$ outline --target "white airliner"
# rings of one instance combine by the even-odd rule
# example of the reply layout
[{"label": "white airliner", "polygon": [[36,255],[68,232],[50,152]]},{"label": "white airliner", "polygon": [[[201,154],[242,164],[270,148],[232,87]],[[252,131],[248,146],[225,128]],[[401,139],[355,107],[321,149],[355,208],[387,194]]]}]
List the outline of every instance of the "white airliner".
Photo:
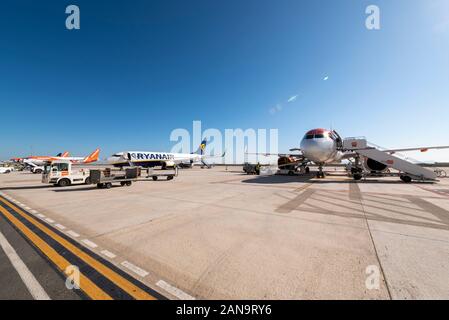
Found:
[{"label": "white airliner", "polygon": [[[328,130],[319,128],[308,131],[300,142],[300,148],[294,148],[289,151],[298,151],[299,154],[280,155],[286,160],[280,166],[287,166],[296,165],[302,167],[306,167],[310,163],[318,164],[319,170],[316,177],[324,178],[323,166],[332,163],[338,163],[343,159],[354,159],[354,164],[351,169],[354,179],[358,180],[362,178],[363,172],[376,172],[381,173],[385,171],[390,167],[403,171],[401,178],[404,182],[409,182],[413,179],[417,179],[421,177],[433,179],[433,172],[393,156],[396,152],[418,151],[425,152],[431,149],[447,149],[449,146],[424,147],[383,150],[379,150],[373,147],[365,146],[357,146],[357,143],[367,143],[364,139],[349,138],[344,141],[335,130]],[[350,142],[348,146],[344,144],[345,141]],[[430,172],[429,175],[426,170]]]},{"label": "white airliner", "polygon": [[209,166],[204,160],[208,156],[204,155],[204,150],[207,142],[205,138],[196,151],[192,153],[169,153],[163,152],[141,151],[125,151],[116,153],[107,159],[107,162],[117,167],[130,166],[136,166],[148,168],[149,167],[160,167],[164,168],[168,167],[172,167],[181,163],[190,162],[190,164],[200,162],[204,165]]},{"label": "white airliner", "polygon": [[75,163],[89,163],[97,161],[100,153],[100,149],[96,149],[89,155],[85,157],[71,157],[67,151],[62,154],[58,154],[57,156],[31,156],[24,158],[20,158],[20,162],[27,164],[31,166],[42,166],[51,161],[60,160],[67,160],[71,161]]}]

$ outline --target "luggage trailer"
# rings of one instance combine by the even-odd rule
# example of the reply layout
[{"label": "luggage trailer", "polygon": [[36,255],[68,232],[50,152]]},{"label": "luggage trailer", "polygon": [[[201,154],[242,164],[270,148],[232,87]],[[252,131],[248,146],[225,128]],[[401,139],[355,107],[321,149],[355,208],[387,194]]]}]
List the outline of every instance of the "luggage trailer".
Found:
[{"label": "luggage trailer", "polygon": [[90,169],[90,184],[96,184],[97,188],[101,188],[110,189],[114,183],[118,183],[122,186],[131,186],[133,182],[143,181],[147,181],[151,178],[153,181],[157,181],[161,177],[165,177],[167,181],[174,179],[178,174],[178,169],[176,168],[163,170],[161,169],[147,169],[145,170],[139,167],[132,167],[128,168],[124,168],[123,170],[112,170],[108,168],[100,170],[98,169]]}]

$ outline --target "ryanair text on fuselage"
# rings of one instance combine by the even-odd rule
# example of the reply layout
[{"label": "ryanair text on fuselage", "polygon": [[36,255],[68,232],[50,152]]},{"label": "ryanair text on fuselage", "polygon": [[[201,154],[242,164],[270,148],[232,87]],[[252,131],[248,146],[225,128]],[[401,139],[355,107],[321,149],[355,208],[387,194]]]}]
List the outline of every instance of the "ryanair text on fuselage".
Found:
[{"label": "ryanair text on fuselage", "polygon": [[174,156],[173,154],[165,153],[150,153],[142,152],[139,152],[135,153],[130,153],[131,159],[142,160],[174,160]]}]

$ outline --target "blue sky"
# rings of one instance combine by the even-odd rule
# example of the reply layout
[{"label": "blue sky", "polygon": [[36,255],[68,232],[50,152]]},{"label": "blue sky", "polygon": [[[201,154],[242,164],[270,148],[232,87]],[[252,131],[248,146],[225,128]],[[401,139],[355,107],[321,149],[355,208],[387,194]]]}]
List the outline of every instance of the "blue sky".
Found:
[{"label": "blue sky", "polygon": [[[366,1],[346,0],[324,1],[277,0],[107,1],[4,1],[0,13],[0,107],[2,113],[0,159],[31,154],[54,154],[67,150],[76,155],[87,154],[98,146],[102,149],[102,158],[114,152],[128,149],[169,150],[174,143],[169,141],[170,132],[177,127],[191,130],[193,120],[201,120],[204,128],[279,128],[279,151],[297,146],[305,131],[315,127],[334,127],[344,136],[366,136],[371,141],[386,147],[401,147],[449,144],[449,0],[427,0]],[[371,32],[365,28],[365,7],[371,4],[379,5],[381,12],[381,30]],[[70,31],[65,28],[65,7],[70,4],[79,5],[81,12],[81,30]],[[419,159],[449,160],[449,152],[432,152]],[[295,101],[286,101],[297,95]]]}]

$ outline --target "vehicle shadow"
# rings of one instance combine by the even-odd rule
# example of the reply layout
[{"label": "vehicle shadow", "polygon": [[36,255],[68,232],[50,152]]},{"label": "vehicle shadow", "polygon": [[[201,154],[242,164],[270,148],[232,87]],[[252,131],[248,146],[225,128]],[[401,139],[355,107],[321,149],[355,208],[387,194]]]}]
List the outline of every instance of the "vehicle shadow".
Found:
[{"label": "vehicle shadow", "polygon": [[6,187],[2,187],[1,186],[0,191],[15,190],[24,190],[41,189],[52,188],[55,186],[51,185],[36,185],[32,186],[18,186]]}]

